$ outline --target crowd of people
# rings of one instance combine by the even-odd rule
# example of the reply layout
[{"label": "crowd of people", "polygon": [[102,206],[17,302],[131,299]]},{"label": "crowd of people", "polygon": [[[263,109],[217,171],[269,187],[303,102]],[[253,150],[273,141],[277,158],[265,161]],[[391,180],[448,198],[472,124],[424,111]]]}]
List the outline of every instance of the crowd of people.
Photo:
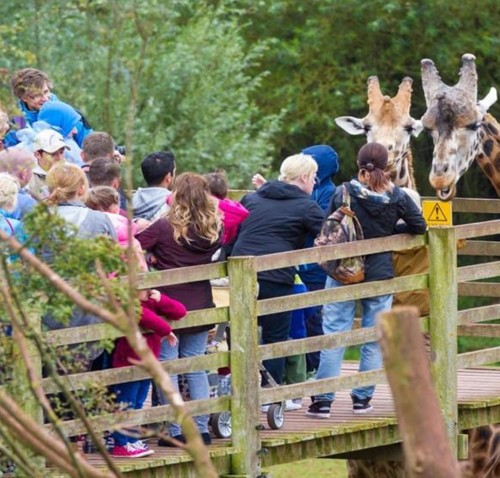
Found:
[{"label": "crowd of people", "polygon": [[[333,179],[339,168],[339,157],[330,145],[314,145],[282,161],[278,179],[268,181],[257,173],[252,180],[257,189],[236,202],[227,198],[228,183],[223,172],[208,172],[204,175],[188,172],[176,175],[176,157],[169,151],[152,152],[141,161],[141,169],[145,185],[133,192],[130,205],[135,220],[130,225],[126,213],[127,201],[120,186],[122,157],[109,133],[92,130],[81,112],[58,99],[52,92],[52,84],[45,73],[31,67],[14,73],[12,87],[22,114],[17,120],[19,128],[10,130],[0,121],[1,150],[0,155],[0,227],[6,233],[23,239],[23,219],[40,201],[45,203],[85,238],[106,235],[124,247],[133,247],[140,270],[163,270],[205,264],[231,256],[272,254],[311,247],[326,217],[341,205],[343,188],[347,188],[351,198],[351,207],[359,219],[365,238],[385,237],[398,232],[424,234],[426,227],[418,206],[404,191],[393,184],[385,172],[388,154],[382,144],[370,143],[361,148],[357,156],[358,176],[336,188]],[[181,319],[189,311],[215,307],[210,281],[202,280],[185,284],[164,286],[156,290],[140,291],[141,311],[137,321],[147,332],[146,337],[151,350],[162,361],[205,354],[211,325],[182,328],[173,333],[168,321]],[[314,336],[351,330],[356,302],[352,300],[308,308],[301,314],[286,311],[258,317],[262,344],[270,344],[302,336]],[[315,263],[298,268],[288,267],[258,273],[259,300],[296,294],[298,283],[301,291],[338,287],[342,285],[330,277]],[[308,354],[289,363],[285,358],[266,359],[264,366],[277,384],[305,381],[310,375],[320,379],[339,375],[343,356],[343,348]],[[113,386],[117,399],[130,408],[141,409],[150,390],[150,380]],[[143,441],[115,432],[111,454],[116,457],[142,457],[154,452]],[[365,282],[388,279],[394,275],[390,253],[367,255]],[[373,327],[376,314],[391,308],[392,295],[361,299],[363,327]],[[210,397],[206,371],[194,371],[184,374],[192,400]],[[377,341],[361,346],[360,372],[381,367],[381,353]],[[315,395],[305,414],[314,418],[329,418],[334,393]],[[355,388],[351,394],[354,413],[369,413],[375,386]],[[117,340],[109,367],[124,367],[137,357],[124,338]],[[185,441],[180,424],[170,423],[168,432],[175,441],[160,439],[159,446],[171,446]],[[195,420],[205,444],[211,444],[208,415],[200,415]],[[288,409],[301,409],[302,397],[286,403]],[[167,399],[159,390],[158,403],[167,404]],[[128,228],[132,228],[133,243],[129,244]]]}]

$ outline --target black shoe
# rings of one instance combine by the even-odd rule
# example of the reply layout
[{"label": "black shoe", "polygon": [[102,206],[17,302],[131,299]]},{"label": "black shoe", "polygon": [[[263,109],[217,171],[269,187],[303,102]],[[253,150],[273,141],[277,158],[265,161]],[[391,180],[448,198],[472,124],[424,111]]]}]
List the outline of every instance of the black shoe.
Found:
[{"label": "black shoe", "polygon": [[[172,442],[162,438],[158,440],[158,446],[165,447],[176,447],[176,445]],[[172,436],[171,438],[177,440],[177,441],[185,444],[186,440],[183,434],[179,434],[179,435]]]},{"label": "black shoe", "polygon": [[353,405],[353,413],[356,414],[363,414],[371,412],[373,410],[373,406],[368,402],[370,402],[372,397],[367,397],[369,398],[362,399],[352,394],[351,393],[351,397]]},{"label": "black shoe", "polygon": [[309,406],[307,412],[306,410],[306,415],[314,418],[325,419],[330,418],[331,401],[325,401],[319,400],[321,401],[315,401]]},{"label": "black shoe", "polygon": [[207,432],[203,432],[205,433],[201,433],[201,436],[203,441],[205,445],[209,445],[213,442],[212,441],[210,434]]}]

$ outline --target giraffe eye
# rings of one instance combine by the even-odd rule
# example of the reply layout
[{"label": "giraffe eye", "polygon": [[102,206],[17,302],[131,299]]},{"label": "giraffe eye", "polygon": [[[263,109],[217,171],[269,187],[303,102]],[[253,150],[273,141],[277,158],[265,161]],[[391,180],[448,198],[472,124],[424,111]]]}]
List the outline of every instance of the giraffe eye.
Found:
[{"label": "giraffe eye", "polygon": [[406,125],[404,128],[406,132],[410,134],[413,133],[414,129],[412,125]]},{"label": "giraffe eye", "polygon": [[477,131],[479,128],[481,124],[481,122],[474,122],[476,123],[472,123],[466,126],[466,129],[473,131]]}]

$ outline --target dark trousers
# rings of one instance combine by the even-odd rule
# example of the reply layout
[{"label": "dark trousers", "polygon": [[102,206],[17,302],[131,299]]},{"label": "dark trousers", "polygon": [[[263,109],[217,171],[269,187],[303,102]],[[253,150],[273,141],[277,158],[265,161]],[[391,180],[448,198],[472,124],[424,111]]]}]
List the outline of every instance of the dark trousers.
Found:
[{"label": "dark trousers", "polygon": [[[287,311],[261,316],[258,317],[258,322],[262,329],[262,344],[270,344],[283,341],[287,341],[289,337],[292,311]],[[284,284],[262,280],[259,280],[259,291],[258,300],[267,299],[285,296],[292,295],[293,291],[293,285]],[[262,361],[264,366],[278,384],[282,384],[285,364],[285,357],[272,359]]]},{"label": "dark trousers", "polygon": [[[323,329],[322,325],[323,321],[322,316],[323,305],[307,308],[306,310],[305,321],[307,337],[313,337],[323,335]],[[310,372],[317,370],[319,366],[320,351],[306,353],[306,363],[307,371]],[[323,290],[325,287],[325,283],[307,282],[305,284],[309,291]]]}]

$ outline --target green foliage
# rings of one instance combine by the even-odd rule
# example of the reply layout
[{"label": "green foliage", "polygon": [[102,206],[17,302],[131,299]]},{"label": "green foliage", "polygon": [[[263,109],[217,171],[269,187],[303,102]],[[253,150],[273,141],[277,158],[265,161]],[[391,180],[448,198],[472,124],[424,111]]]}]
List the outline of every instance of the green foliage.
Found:
[{"label": "green foliage", "polygon": [[[279,126],[279,110],[264,116],[250,97],[260,86],[264,73],[248,74],[249,68],[258,68],[259,59],[267,48],[265,43],[258,41],[249,46],[243,40],[240,14],[230,3],[216,7],[210,6],[211,2],[110,0],[106,1],[72,1],[49,0],[42,2],[16,4],[14,15],[11,0],[0,4],[0,16],[9,18],[10,30],[0,34],[0,40],[16,51],[26,52],[25,57],[13,56],[0,64],[10,71],[27,66],[38,66],[51,76],[59,98],[81,108],[95,129],[109,131],[119,144],[131,140],[136,180],[139,160],[152,150],[171,149],[177,154],[179,171],[207,172],[219,167],[225,168],[234,187],[248,186],[249,175],[270,160],[271,141]],[[18,33],[14,36],[9,33],[14,27]]]}]

